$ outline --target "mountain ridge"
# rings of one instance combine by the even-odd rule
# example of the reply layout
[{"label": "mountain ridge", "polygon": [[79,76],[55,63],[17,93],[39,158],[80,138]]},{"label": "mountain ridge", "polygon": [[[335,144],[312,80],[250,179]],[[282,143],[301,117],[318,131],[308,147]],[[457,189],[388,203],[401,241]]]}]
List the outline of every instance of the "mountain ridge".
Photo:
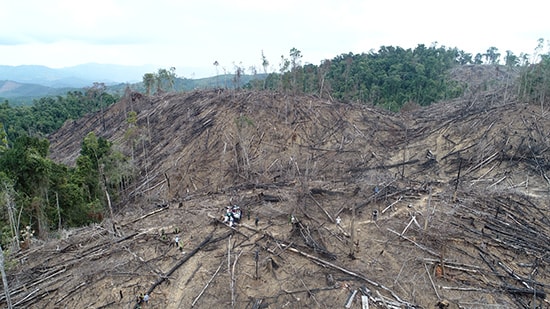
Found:
[{"label": "mountain ridge", "polygon": [[114,84],[141,81],[143,74],[156,70],[156,67],[152,65],[134,66],[107,64],[88,63],[69,67],[59,68],[53,68],[41,65],[22,65],[16,66],[0,65],[0,80],[10,80],[23,83],[35,84],[55,88],[60,88],[71,87],[78,88],[90,86],[95,82],[102,82],[106,84]]},{"label": "mountain ridge", "polygon": [[10,105],[14,106],[25,105],[30,105],[33,100],[48,96],[64,95],[66,92],[77,88],[54,88],[37,84],[17,82],[12,80],[0,80],[0,99],[9,101]]}]

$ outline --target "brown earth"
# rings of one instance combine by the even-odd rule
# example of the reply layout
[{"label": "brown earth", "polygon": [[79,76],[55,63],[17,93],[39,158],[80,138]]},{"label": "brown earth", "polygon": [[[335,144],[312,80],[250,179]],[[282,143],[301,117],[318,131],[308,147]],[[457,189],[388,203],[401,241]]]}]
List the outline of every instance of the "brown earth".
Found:
[{"label": "brown earth", "polygon": [[[150,300],[142,308],[342,308],[357,290],[349,308],[361,308],[361,295],[365,295],[373,308],[433,308],[448,301],[449,308],[548,308],[550,245],[550,133],[549,106],[529,105],[514,99],[507,88],[473,88],[465,97],[422,108],[411,105],[399,115],[371,106],[339,103],[311,96],[263,92],[208,90],[143,98],[129,96],[106,111],[69,123],[51,137],[52,159],[74,165],[82,138],[91,131],[116,143],[121,150],[133,157],[140,174],[115,202],[115,229],[112,220],[78,229],[64,231],[55,239],[35,242],[31,248],[14,255],[9,275],[12,303],[25,308],[135,308],[138,294],[150,293]],[[246,214],[235,230],[219,222],[225,205],[238,204]],[[138,146],[130,151],[126,115],[130,109],[138,112]],[[182,236],[183,252],[171,245],[176,234]]]}]

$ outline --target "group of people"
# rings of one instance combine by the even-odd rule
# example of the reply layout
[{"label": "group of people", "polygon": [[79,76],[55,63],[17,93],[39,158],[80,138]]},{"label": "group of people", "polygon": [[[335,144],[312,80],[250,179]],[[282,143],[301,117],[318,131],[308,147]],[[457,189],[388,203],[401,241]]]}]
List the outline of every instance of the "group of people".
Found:
[{"label": "group of people", "polygon": [[141,308],[142,304],[147,303],[148,303],[149,299],[149,295],[147,294],[140,293],[137,297],[137,304],[136,308]]},{"label": "group of people", "polygon": [[238,205],[235,205],[231,206],[227,206],[226,209],[224,216],[224,220],[223,222],[228,224],[231,227],[240,222],[242,215],[242,211]]}]

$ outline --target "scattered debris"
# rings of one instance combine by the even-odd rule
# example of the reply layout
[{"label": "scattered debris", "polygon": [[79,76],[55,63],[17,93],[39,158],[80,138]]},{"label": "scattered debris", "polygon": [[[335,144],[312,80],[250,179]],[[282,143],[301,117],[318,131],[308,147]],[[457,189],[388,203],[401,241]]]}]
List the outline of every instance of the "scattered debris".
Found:
[{"label": "scattered debris", "polygon": [[[75,163],[83,136],[96,128],[109,140],[124,141],[125,111],[138,110],[138,124],[148,133],[134,150],[136,164],[143,173],[127,184],[114,205],[124,237],[113,237],[106,225],[93,225],[75,230],[71,237],[31,243],[26,251],[14,252],[8,257],[17,263],[8,272],[11,298],[17,308],[111,308],[135,305],[133,295],[145,290],[157,307],[166,307],[175,298],[183,309],[196,300],[195,307],[250,307],[298,308],[341,307],[349,295],[341,286],[365,285],[371,291],[365,304],[386,308],[433,308],[437,298],[453,300],[449,307],[526,308],[548,306],[550,232],[548,194],[550,159],[548,113],[535,106],[504,98],[506,91],[472,92],[470,97],[424,107],[414,112],[396,114],[367,105],[344,104],[311,96],[292,96],[279,93],[217,90],[149,97],[147,101],[113,105],[105,114],[96,113],[52,135],[52,155],[59,161]],[[209,225],[209,212],[221,223],[228,194],[243,197],[238,202],[255,223],[240,221],[238,229],[221,224]],[[177,233],[191,247],[185,256],[168,248]],[[235,118],[247,116],[254,125],[235,128]],[[361,249],[351,261],[346,253],[360,239]],[[350,232],[352,210],[355,214],[354,240],[350,240],[342,230]],[[428,149],[437,155],[437,164],[424,164]],[[276,269],[277,277],[262,274],[264,262]],[[372,210],[381,210],[400,199],[399,206],[381,214]],[[180,207],[156,207],[155,202],[165,200]],[[166,226],[185,226],[185,237]],[[213,237],[197,251],[192,250],[211,233]],[[324,287],[327,273],[332,272],[333,286]],[[105,116],[108,130],[101,130],[101,116]],[[216,275],[217,267],[235,276]],[[220,244],[216,240],[233,235],[231,241]],[[285,143],[294,132],[298,137],[294,143]],[[289,227],[289,213],[299,219]],[[346,219],[345,224],[335,225],[337,217]],[[330,192],[312,192],[310,188],[321,188]],[[260,191],[269,199],[257,198]],[[7,302],[0,295],[0,307]]]}]

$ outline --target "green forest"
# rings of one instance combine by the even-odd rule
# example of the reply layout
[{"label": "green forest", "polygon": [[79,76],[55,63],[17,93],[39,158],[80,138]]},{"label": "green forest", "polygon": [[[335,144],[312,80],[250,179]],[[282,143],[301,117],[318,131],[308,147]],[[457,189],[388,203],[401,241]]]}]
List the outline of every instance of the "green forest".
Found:
[{"label": "green forest", "polygon": [[[132,180],[136,172],[131,159],[124,155],[108,140],[90,133],[81,141],[81,151],[74,167],[58,164],[48,158],[49,146],[47,136],[61,127],[67,120],[78,119],[88,113],[98,112],[117,102],[121,97],[109,93],[104,84],[97,83],[81,91],[69,91],[65,96],[45,97],[35,101],[31,106],[13,106],[7,101],[0,104],[0,206],[2,210],[0,218],[1,245],[8,247],[24,246],[31,236],[44,238],[50,237],[63,228],[80,226],[100,221],[112,211],[111,201],[115,202],[118,195]],[[377,51],[359,54],[343,54],[316,65],[302,63],[302,52],[293,47],[287,56],[281,56],[278,72],[267,73],[270,62],[262,55],[263,74],[254,73],[245,78],[244,69],[236,65],[234,73],[210,78],[205,84],[211,87],[225,87],[286,92],[292,94],[306,94],[347,102],[377,105],[392,111],[399,111],[404,104],[412,103],[424,106],[463,95],[465,86],[449,77],[449,70],[460,65],[484,65],[517,67],[521,72],[516,84],[518,95],[524,100],[535,103],[547,102],[550,95],[550,53],[542,53],[542,39],[533,56],[522,54],[518,56],[508,51],[503,55],[494,47],[489,48],[486,53],[473,55],[454,48],[420,45],[412,49],[384,45]],[[176,78],[174,70],[159,69],[158,73],[145,73],[142,84],[131,87],[142,90],[144,96],[176,90],[187,81]],[[135,123],[135,114],[128,114],[128,136]]]},{"label": "green forest", "polygon": [[[269,74],[264,82],[249,83],[249,87],[263,88],[299,93],[315,94],[322,97],[330,97],[341,101],[373,104],[396,112],[407,102],[425,106],[438,101],[460,97],[466,86],[448,77],[450,69],[463,65],[479,65],[516,67],[528,75],[543,67],[548,55],[542,54],[543,42],[542,38],[532,59],[540,65],[535,66],[531,64],[529,55],[521,53],[518,57],[508,50],[503,56],[496,47],[489,47],[485,53],[473,55],[462,50],[433,45],[429,47],[422,44],[413,49],[390,46],[383,46],[377,51],[359,54],[348,53],[340,55],[330,60],[325,60],[319,65],[306,64],[301,66],[301,52],[294,48],[290,50],[288,58],[281,55],[280,72]],[[522,89],[525,93],[532,90]]]}]

